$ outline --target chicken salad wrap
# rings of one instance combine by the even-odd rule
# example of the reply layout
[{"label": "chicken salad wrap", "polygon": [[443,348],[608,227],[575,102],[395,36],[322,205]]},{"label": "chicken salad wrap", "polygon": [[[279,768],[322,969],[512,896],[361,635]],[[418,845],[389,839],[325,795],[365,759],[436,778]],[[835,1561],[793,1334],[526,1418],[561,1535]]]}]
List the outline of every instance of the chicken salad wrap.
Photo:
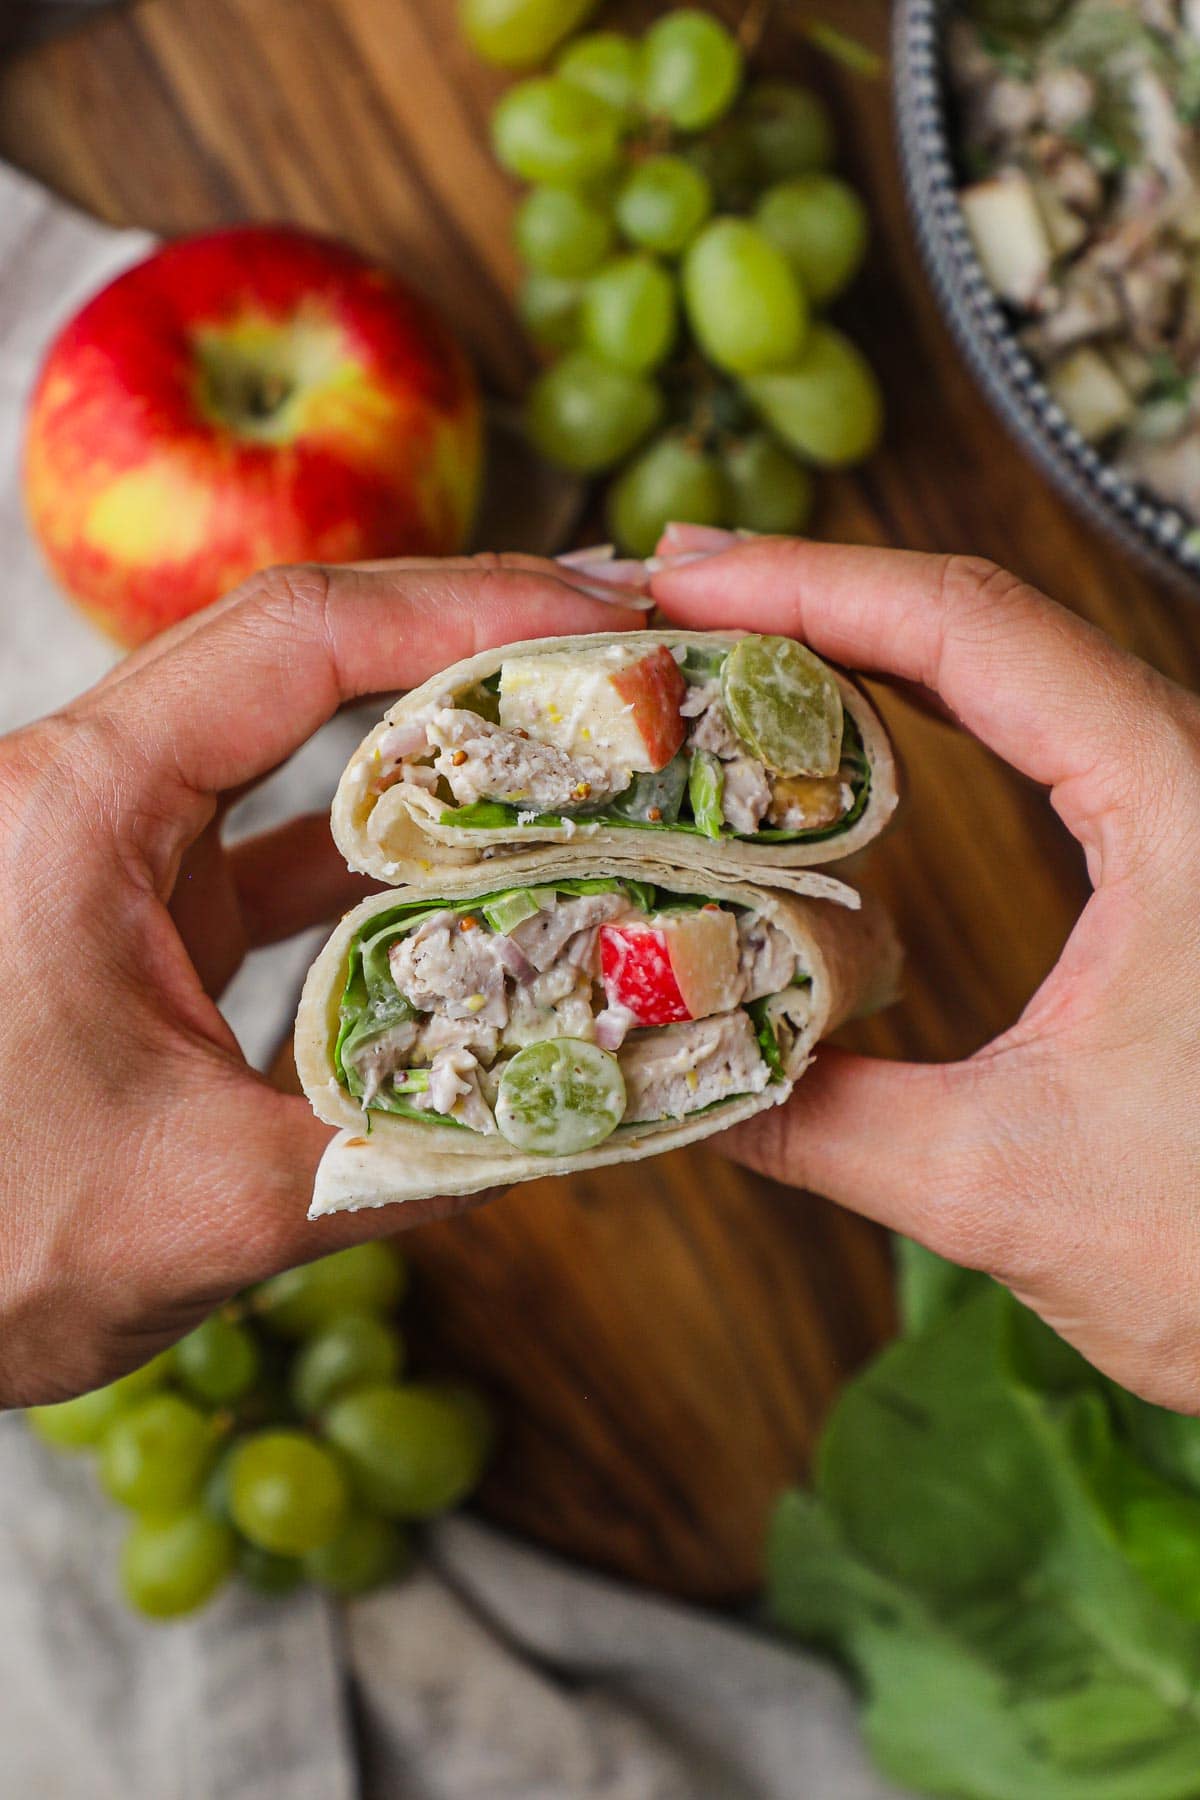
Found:
[{"label": "chicken salad wrap", "polygon": [[504,867],[440,873],[417,887],[373,896],[345,917],[309,973],[297,1018],[296,1056],[303,1087],[318,1116],[341,1129],[320,1165],[311,1214],[446,1194],[463,1195],[506,1183],[632,1160],[694,1141],[788,1098],[821,1037],[849,1016],[893,998],[900,958],[885,917],[870,906],[857,912],[713,874],[701,876],[654,860],[596,862],[581,873],[578,858],[544,850],[538,880],[522,887],[496,885]]},{"label": "chicken salad wrap", "polygon": [[333,835],[350,865],[392,885],[422,880],[434,869],[493,864],[498,878],[536,865],[539,847],[556,843],[578,863],[598,856],[633,863],[648,853],[685,869],[744,874],[799,892],[821,892],[855,905],[853,890],[806,871],[850,855],[880,834],[897,804],[895,760],[881,721],[857,685],[793,639],[736,633],[663,630],[522,642],[462,661],[398,700],[355,753],[339,785],[332,811]]}]

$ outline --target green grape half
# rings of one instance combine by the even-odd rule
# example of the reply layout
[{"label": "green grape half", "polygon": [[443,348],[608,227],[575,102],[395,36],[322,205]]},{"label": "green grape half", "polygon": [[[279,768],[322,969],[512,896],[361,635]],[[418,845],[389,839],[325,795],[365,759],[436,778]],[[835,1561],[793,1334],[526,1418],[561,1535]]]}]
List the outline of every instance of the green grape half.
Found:
[{"label": "green grape half", "polygon": [[730,652],[721,671],[722,695],[730,724],[743,744],[776,775],[831,777],[839,768],[844,724],[842,695],[829,668],[807,648],[788,637],[747,635]]},{"label": "green grape half", "polygon": [[349,1515],[336,1537],[304,1558],[303,1572],[314,1584],[343,1598],[353,1597],[377,1588],[405,1571],[411,1560],[411,1545],[405,1530],[393,1520],[372,1513],[356,1512]]},{"label": "green grape half", "polygon": [[525,279],[517,295],[517,310],[519,318],[533,339],[545,348],[563,350],[578,346],[583,286],[581,281],[533,272]]},{"label": "green grape half", "polygon": [[681,155],[663,154],[649,157],[636,165],[617,195],[615,210],[617,223],[626,238],[643,249],[671,257],[683,251],[712,211],[712,187],[704,173]]},{"label": "green grape half", "polygon": [[241,1534],[261,1548],[285,1556],[301,1556],[327,1542],[339,1531],[349,1503],[346,1482],[337,1460],[319,1442],[299,1431],[267,1431],[244,1439],[234,1452],[230,1477],[231,1516]]},{"label": "green grape half", "polygon": [[401,1386],[392,1384],[357,1389],[336,1401],[324,1418],[326,1435],[344,1457],[356,1493],[365,1505],[395,1519],[423,1519],[456,1506],[473,1490],[482,1473],[491,1444],[490,1425],[476,1398],[468,1405],[455,1390],[414,1383]]},{"label": "green grape half", "polygon": [[824,103],[809,89],[793,83],[768,81],[754,84],[748,90],[739,111],[739,122],[744,130],[761,178],[774,182],[796,174],[826,169],[832,162],[836,148],[832,120]]},{"label": "green grape half", "polygon": [[247,1327],[217,1312],[181,1341],[176,1348],[176,1370],[182,1384],[193,1396],[213,1406],[231,1405],[246,1395],[256,1382],[260,1368],[260,1356],[254,1336]]},{"label": "green grape half", "polygon": [[354,1386],[393,1381],[401,1374],[405,1349],[399,1331],[389,1323],[368,1314],[350,1314],[333,1321],[324,1330],[308,1339],[298,1351],[291,1373],[291,1393],[299,1415],[309,1418],[324,1409],[336,1395]]},{"label": "green grape half", "polygon": [[722,462],[727,491],[730,521],[735,528],[770,535],[788,535],[804,531],[812,512],[814,486],[811,474],[766,432],[754,432],[729,444],[724,450]]},{"label": "green grape half", "polygon": [[698,9],[686,8],[665,12],[647,31],[642,41],[641,104],[646,113],[688,133],[713,125],[729,109],[737,94],[743,74],[743,55],[736,39],[714,16]]},{"label": "green grape half", "polygon": [[503,1066],[494,1113],[497,1127],[506,1140],[522,1150],[544,1155],[571,1155],[602,1143],[619,1124],[626,1106],[625,1085],[617,1057],[590,1042],[566,1037],[527,1044]]},{"label": "green grape half", "polygon": [[585,35],[566,46],[555,67],[559,78],[605,102],[626,119],[630,119],[636,111],[639,98],[639,49],[634,39],[614,31],[602,31]]},{"label": "green grape half", "polygon": [[514,238],[519,253],[531,270],[567,278],[586,276],[598,267],[611,250],[615,235],[612,215],[574,188],[539,187],[532,189],[518,209],[514,221]]},{"label": "green grape half", "polygon": [[863,355],[842,333],[822,322],[814,324],[800,358],[791,366],[752,376],[742,386],[763,420],[787,446],[806,460],[826,467],[842,467],[864,460],[877,445],[883,425],[882,399],[876,378]]},{"label": "green grape half", "polygon": [[650,256],[636,254],[615,259],[597,272],[586,285],[581,310],[581,326],[584,346],[602,361],[633,374],[649,373],[665,359],[674,344],[677,328],[676,284],[670,273]]},{"label": "green grape half", "polygon": [[593,12],[598,0],[460,0],[459,15],[463,32],[477,53],[489,63],[506,68],[527,68],[539,64]]},{"label": "green grape half", "polygon": [[235,1557],[234,1532],[201,1508],[193,1508],[166,1519],[139,1519],[132,1525],[121,1552],[120,1569],[121,1586],[130,1605],[145,1616],[160,1620],[178,1617],[197,1610],[211,1598],[231,1573]]},{"label": "green grape half", "polygon": [[101,1485],[112,1499],[140,1513],[166,1516],[188,1507],[197,1497],[218,1448],[219,1436],[210,1417],[173,1391],[150,1395],[119,1415],[107,1431],[100,1448],[98,1472]]},{"label": "green grape half", "polygon": [[237,1571],[244,1582],[256,1592],[271,1598],[282,1598],[296,1590],[304,1578],[304,1568],[300,1559],[276,1554],[247,1541],[239,1541],[237,1548]]},{"label": "green grape half", "polygon": [[575,185],[589,181],[615,166],[620,153],[621,116],[604,101],[557,78],[538,78],[517,84],[501,98],[492,117],[492,136],[496,154],[502,165],[521,178],[532,183]]},{"label": "green grape half", "polygon": [[609,528],[615,540],[626,553],[640,558],[651,555],[665,526],[672,521],[720,525],[728,512],[728,496],[718,460],[689,441],[682,433],[668,433],[652,441],[624,467],[609,489],[607,501]]},{"label": "green grape half", "polygon": [[683,266],[683,291],[689,321],[702,349],[715,364],[733,373],[743,375],[792,363],[800,353],[808,323],[805,296],[786,258],[756,226],[742,219],[721,217],[706,225],[689,248]]},{"label": "green grape half", "polygon": [[162,1386],[173,1370],[175,1351],[170,1349],[140,1368],[101,1388],[67,1401],[32,1407],[25,1412],[26,1420],[37,1436],[56,1449],[70,1451],[91,1450],[97,1446],[117,1417],[138,1400]]},{"label": "green grape half", "polygon": [[755,222],[787,257],[811,301],[822,307],[844,289],[858,271],[866,251],[869,219],[862,200],[849,185],[833,176],[816,173],[797,176],[768,188],[755,208]]},{"label": "green grape half", "polygon": [[582,474],[600,473],[621,461],[654,427],[662,411],[662,396],[651,380],[613,367],[581,350],[568,355],[541,375],[534,384],[527,401],[527,424],[533,444],[549,461]]},{"label": "green grape half", "polygon": [[322,1328],[333,1319],[349,1312],[391,1313],[407,1289],[407,1269],[397,1250],[378,1240],[351,1247],[266,1280],[253,1290],[252,1307],[266,1325],[285,1337],[302,1337]]}]

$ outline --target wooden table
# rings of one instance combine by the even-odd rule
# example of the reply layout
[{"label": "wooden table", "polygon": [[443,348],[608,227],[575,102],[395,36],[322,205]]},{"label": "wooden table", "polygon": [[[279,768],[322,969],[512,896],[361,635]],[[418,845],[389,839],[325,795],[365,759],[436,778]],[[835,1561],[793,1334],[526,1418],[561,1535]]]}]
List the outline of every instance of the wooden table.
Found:
[{"label": "wooden table", "polygon": [[[413,1332],[418,1358],[471,1371],[494,1389],[507,1419],[506,1443],[482,1500],[490,1515],[589,1562],[680,1593],[730,1599],[755,1586],[767,1511],[780,1489],[800,1473],[838,1384],[889,1332],[892,1316],[887,1246],[873,1229],[822,1202],[747,1176],[706,1146],[621,1173],[541,1184],[409,1240],[420,1277]],[[499,82],[456,38],[451,0],[144,0],[0,67],[0,153],[107,220],[173,233],[252,216],[279,216],[335,230],[404,267],[435,297],[471,347],[492,390],[516,395],[531,363],[508,306],[516,272],[507,232],[512,189],[490,161],[485,120]],[[922,279],[899,190],[885,86],[828,63],[803,41],[804,19],[830,16],[829,0],[787,0],[761,47],[763,65],[819,82],[840,119],[844,167],[869,193],[877,226],[870,266],[843,315],[878,366],[889,400],[888,444],[863,473],[826,482],[819,526],[829,537],[989,554],[1074,605],[1144,656],[1192,684],[1200,673],[1196,616],[1079,524],[1003,434],[958,361]],[[868,881],[890,901],[911,954],[907,998],[892,1013],[847,1035],[871,1051],[938,1059],[964,1054],[1013,1018],[1053,960],[1086,893],[1081,860],[1039,793],[971,744],[885,700],[910,776],[906,819],[872,858]],[[887,18],[874,0],[838,0],[838,23],[883,51]],[[633,25],[656,8],[617,0],[605,19]]]}]

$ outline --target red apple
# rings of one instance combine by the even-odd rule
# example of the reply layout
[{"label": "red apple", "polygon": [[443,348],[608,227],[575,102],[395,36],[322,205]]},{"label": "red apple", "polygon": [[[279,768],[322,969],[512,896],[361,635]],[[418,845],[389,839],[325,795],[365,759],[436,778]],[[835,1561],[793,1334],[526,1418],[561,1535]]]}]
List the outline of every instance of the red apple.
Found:
[{"label": "red apple", "polygon": [[179,241],[156,252],[98,293],[61,332],[48,352],[32,398],[25,448],[25,492],[32,526],[57,577],[97,621],[125,644],[135,644],[213,600],[259,568],[278,562],[341,562],[406,554],[443,554],[461,547],[476,502],[481,462],[481,411],[474,375],[450,331],[404,281],[333,239],[285,226],[246,226]]}]

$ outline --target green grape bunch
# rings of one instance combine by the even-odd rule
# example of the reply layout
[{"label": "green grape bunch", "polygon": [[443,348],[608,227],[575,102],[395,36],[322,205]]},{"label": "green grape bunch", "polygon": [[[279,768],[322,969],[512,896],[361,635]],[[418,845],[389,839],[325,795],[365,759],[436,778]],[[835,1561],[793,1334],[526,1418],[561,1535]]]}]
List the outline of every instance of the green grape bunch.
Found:
[{"label": "green grape bunch", "polygon": [[340,1599],[363,1594],[405,1573],[411,1559],[410,1528],[465,1501],[481,1479],[494,1436],[491,1417],[480,1395],[458,1384],[405,1379],[405,1347],[395,1314],[408,1288],[408,1269],[393,1245],[377,1242],[356,1246],[263,1282],[221,1309],[175,1346],[141,1369],[89,1395],[28,1410],[26,1420],[38,1438],[56,1450],[94,1455],[100,1487],[132,1517],[116,1574],[129,1605],[150,1619],[166,1620],[196,1611],[234,1577],[263,1597],[282,1598],[306,1582]]},{"label": "green grape bunch", "polygon": [[532,441],[549,462],[582,475],[613,474],[606,499],[611,535],[625,553],[647,556],[670,519],[778,534],[804,530],[814,502],[813,470],[849,467],[871,454],[882,430],[882,404],[876,379],[858,348],[823,315],[858,273],[867,249],[868,215],[859,194],[831,170],[836,147],[830,113],[817,93],[790,81],[748,79],[741,44],[714,15],[694,7],[664,12],[639,39],[608,29],[572,36],[594,8],[571,0],[461,0],[463,29],[480,54],[508,69],[531,70],[554,56],[550,72],[529,73],[504,93],[493,114],[493,147],[502,166],[528,186],[514,217],[514,242],[526,272],[518,299],[519,317],[550,361],[529,392],[526,420]]}]

